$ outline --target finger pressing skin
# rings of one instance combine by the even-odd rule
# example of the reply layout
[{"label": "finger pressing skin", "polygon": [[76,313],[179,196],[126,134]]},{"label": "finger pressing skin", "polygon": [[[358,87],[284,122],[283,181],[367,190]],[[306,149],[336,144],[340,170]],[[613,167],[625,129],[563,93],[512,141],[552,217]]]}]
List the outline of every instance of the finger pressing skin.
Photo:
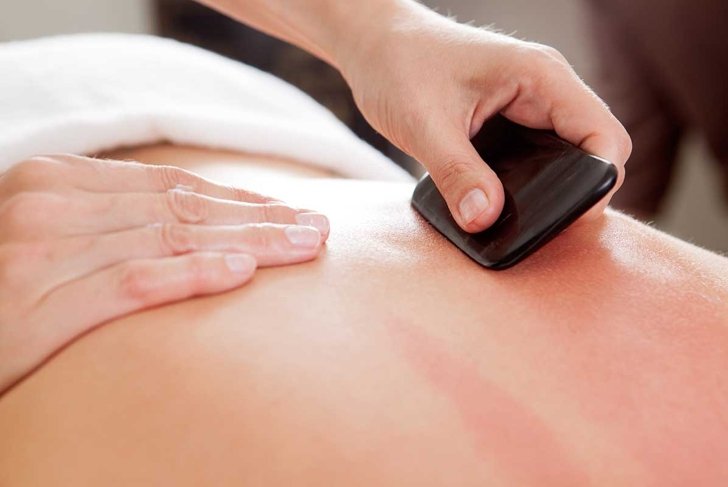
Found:
[{"label": "finger pressing skin", "polygon": [[202,251],[211,251],[229,253],[241,253],[254,256],[259,266],[287,265],[308,261],[317,257],[324,242],[319,231],[311,227],[292,225],[256,224],[237,226],[205,226],[182,224],[161,224],[94,236],[81,236],[65,239],[54,246],[53,254],[45,257],[54,261],[48,267],[51,272],[44,274],[44,281],[50,289],[101,269],[131,260],[167,257]]},{"label": "finger pressing skin", "polygon": [[249,203],[220,199],[196,193],[180,188],[161,193],[139,193],[89,194],[77,203],[81,206],[77,211],[66,213],[64,225],[66,235],[92,234],[106,232],[113,232],[152,224],[167,223],[186,223],[202,225],[237,225],[257,223],[296,224],[315,227],[326,238],[329,232],[329,221],[325,216],[317,213],[306,213],[280,203]]},{"label": "finger pressing skin", "polygon": [[278,199],[259,194],[255,192],[219,184],[186,170],[172,166],[142,164],[138,162],[107,160],[67,154],[48,156],[66,163],[73,169],[69,173],[74,187],[91,192],[119,193],[152,192],[162,193],[178,187],[184,187],[194,192],[216,198],[253,203],[266,203],[279,201]]},{"label": "finger pressing skin", "polygon": [[[576,107],[564,105],[561,109],[556,109],[552,117],[555,130],[560,135],[589,153],[603,158],[614,164],[618,170],[618,178],[614,187],[593,210],[588,213],[586,217],[593,217],[602,213],[616,191],[621,187],[626,174],[625,165],[632,149],[631,139],[624,128],[608,110],[604,104],[587,88],[583,86],[581,111]],[[592,127],[591,131],[584,127]]]},{"label": "finger pressing skin", "polygon": [[[611,113],[603,102],[585,85],[578,79],[573,81],[573,87],[574,91],[570,96],[562,98],[561,103],[555,107],[551,115],[551,120],[555,131],[562,137],[588,152],[603,158],[616,165],[621,174],[632,149],[630,137],[622,125]],[[560,92],[553,96],[565,95]]]},{"label": "finger pressing skin", "polygon": [[607,106],[579,77],[560,53],[553,48],[533,44],[534,48],[524,51],[524,56],[513,64],[522,68],[513,75],[518,79],[519,88],[515,91],[515,95],[502,110],[502,114],[514,121],[534,128],[553,129],[563,138],[586,151],[610,161],[619,168],[623,167],[631,152],[631,141],[625,129],[609,110]]},{"label": "finger pressing skin", "polygon": [[[39,304],[43,339],[48,345],[40,348],[46,350],[55,350],[78,335],[101,323],[130,313],[196,296],[219,293],[236,288],[248,282],[255,274],[256,264],[254,257],[243,254],[197,252],[180,256],[157,259],[144,259],[127,261],[101,270],[85,277],[69,282],[46,295]],[[70,323],[75,329],[67,329]]]},{"label": "finger pressing skin", "polygon": [[473,233],[486,229],[496,221],[502,210],[504,202],[503,186],[497,176],[480,157],[467,136],[466,131],[453,128],[449,130],[441,130],[438,134],[431,137],[430,148],[426,157],[422,161],[428,170],[434,182],[445,199],[454,218],[463,230]]},{"label": "finger pressing skin", "polygon": [[541,66],[542,72],[548,72],[549,76],[538,76],[534,74],[528,83],[530,90],[521,89],[519,97],[514,100],[503,110],[503,114],[515,121],[535,128],[553,128],[559,136],[589,153],[600,157],[614,164],[618,170],[618,179],[615,188],[587,215],[594,216],[600,214],[611,198],[621,185],[625,176],[625,164],[631,152],[631,139],[622,125],[611,113],[606,105],[589,89],[568,64],[547,52],[533,66]]}]

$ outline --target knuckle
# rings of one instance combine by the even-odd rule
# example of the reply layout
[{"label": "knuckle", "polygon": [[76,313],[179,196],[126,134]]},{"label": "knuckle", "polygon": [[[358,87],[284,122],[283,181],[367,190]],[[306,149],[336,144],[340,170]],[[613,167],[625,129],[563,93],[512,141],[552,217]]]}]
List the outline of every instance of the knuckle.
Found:
[{"label": "knuckle", "polygon": [[48,156],[38,156],[26,160],[16,164],[6,173],[4,183],[10,191],[14,192],[35,191],[49,186],[58,180],[58,175],[59,161]]},{"label": "knuckle", "polygon": [[240,188],[233,186],[226,186],[225,188],[232,196],[233,200],[237,201],[246,202],[259,202],[266,201],[272,199],[258,193]]},{"label": "knuckle", "polygon": [[552,47],[539,44],[531,44],[521,53],[519,66],[520,66],[518,78],[521,85],[532,89],[541,86],[549,81],[571,72],[571,67],[567,60],[559,51]]},{"label": "knuckle", "polygon": [[139,263],[134,263],[128,262],[121,265],[118,272],[118,291],[122,299],[126,299],[141,304],[148,302],[153,288],[152,275],[145,266]]},{"label": "knuckle", "polygon": [[262,250],[270,247],[273,243],[271,228],[266,225],[255,225],[257,226],[252,226],[251,231],[248,235],[247,239],[249,245],[253,248]]},{"label": "knuckle", "polygon": [[187,264],[188,266],[188,271],[191,276],[196,279],[204,277],[210,267],[210,261],[214,254],[210,253],[200,253],[189,256]]},{"label": "knuckle", "polygon": [[177,255],[186,253],[196,249],[193,241],[191,228],[185,225],[170,223],[168,224],[163,224],[158,227],[158,234],[161,246],[166,253],[170,255]]},{"label": "knuckle", "polygon": [[562,63],[568,63],[566,58],[560,51],[553,47],[548,45],[539,45],[539,50],[545,55]]},{"label": "knuckle", "polygon": [[272,222],[281,221],[285,215],[287,208],[284,204],[278,203],[267,203],[262,205],[261,206],[261,222]]},{"label": "knuckle", "polygon": [[553,47],[548,45],[533,42],[526,45],[525,58],[529,63],[544,63],[552,64],[557,61],[560,64],[569,64],[566,58],[560,51]]},{"label": "knuckle", "polygon": [[626,130],[622,126],[618,140],[618,149],[620,153],[621,159],[623,162],[628,160],[632,152],[633,146],[632,140],[630,136]]},{"label": "knuckle", "polygon": [[229,186],[225,188],[231,193],[234,200],[239,201],[247,201],[254,195],[247,191],[237,187],[233,186]]},{"label": "knuckle", "polygon": [[274,212],[272,204],[261,204],[259,208],[258,222],[268,222],[273,221],[274,216],[275,212]]},{"label": "knuckle", "polygon": [[186,289],[186,294],[191,295],[197,290],[205,288],[210,283],[215,280],[217,267],[211,264],[217,256],[212,253],[198,253],[189,256],[187,260],[187,278],[185,283]]},{"label": "knuckle", "polygon": [[167,190],[167,202],[170,210],[175,217],[180,221],[186,223],[200,223],[207,219],[209,215],[209,204],[207,200],[200,195],[187,190],[175,189]]},{"label": "knuckle", "polygon": [[153,177],[157,179],[157,181],[162,188],[169,190],[182,186],[194,190],[197,186],[197,178],[191,173],[182,169],[172,166],[154,166],[156,167],[148,167]]},{"label": "knuckle", "polygon": [[37,155],[30,157],[15,167],[20,167],[24,166],[30,168],[36,167],[45,168],[58,166],[64,162],[64,154],[45,154],[41,155]]},{"label": "knuckle", "polygon": [[525,47],[515,64],[517,71],[510,79],[517,82],[521,96],[525,99],[530,99],[531,103],[538,105],[542,105],[553,98],[555,90],[563,89],[565,83],[571,85],[574,81],[579,79],[573,71],[571,66],[561,53],[552,47],[539,44],[533,44]]},{"label": "knuckle", "polygon": [[[145,306],[157,304],[170,299],[169,289],[162,289],[153,264],[146,262],[128,262],[121,265],[117,272],[117,291],[120,299],[128,301],[137,306]],[[173,295],[178,297],[194,295],[197,290],[205,288],[215,277],[215,266],[211,265],[211,253],[195,253],[181,259],[182,268],[177,267],[175,272],[181,272],[180,278],[175,279]]]},{"label": "knuckle", "polygon": [[463,158],[457,157],[449,157],[439,164],[437,171],[437,176],[441,190],[445,193],[449,193],[451,192],[461,185],[463,175],[468,173],[470,170],[470,166]]}]

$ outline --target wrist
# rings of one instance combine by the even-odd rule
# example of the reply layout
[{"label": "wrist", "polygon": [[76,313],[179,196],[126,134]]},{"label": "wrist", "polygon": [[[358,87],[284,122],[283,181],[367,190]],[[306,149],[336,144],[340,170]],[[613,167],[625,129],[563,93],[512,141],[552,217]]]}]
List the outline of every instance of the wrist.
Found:
[{"label": "wrist", "polygon": [[399,32],[416,28],[429,19],[441,17],[426,7],[412,0],[369,0],[359,4],[355,10],[338,2],[334,10],[338,10],[330,21],[338,27],[333,30],[328,54],[330,63],[340,71],[348,81],[351,71],[357,67],[368,66],[370,62],[375,62],[384,48],[391,47],[392,38]]}]

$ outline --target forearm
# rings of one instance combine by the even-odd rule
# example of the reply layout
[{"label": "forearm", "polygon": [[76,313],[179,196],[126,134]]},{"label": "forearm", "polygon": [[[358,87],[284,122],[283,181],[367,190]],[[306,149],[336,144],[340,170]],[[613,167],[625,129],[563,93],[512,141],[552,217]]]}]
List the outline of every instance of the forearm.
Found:
[{"label": "forearm", "polygon": [[[358,2],[352,2],[344,0],[199,0],[199,1],[259,30],[267,33],[304,49],[339,69],[342,59],[358,49],[368,38],[372,38],[373,29],[386,28],[388,23],[399,18],[405,18],[416,13],[429,12],[426,8],[412,0],[369,0]],[[374,16],[378,17],[378,21],[371,21]]]},{"label": "forearm", "polygon": [[[618,189],[624,176],[623,168],[631,150],[630,136],[606,107],[575,73],[566,59],[555,49],[451,21],[413,0],[199,0],[259,29],[304,48],[337,68],[350,86],[355,102],[368,122],[391,142],[424,165],[447,202],[448,208],[460,227],[468,232],[479,232],[491,226],[500,216],[505,200],[502,183],[469,142],[487,119],[498,113],[516,123],[533,128],[551,129],[572,144],[614,163],[619,169]],[[592,216],[600,215],[611,197],[612,192],[591,211]]]}]

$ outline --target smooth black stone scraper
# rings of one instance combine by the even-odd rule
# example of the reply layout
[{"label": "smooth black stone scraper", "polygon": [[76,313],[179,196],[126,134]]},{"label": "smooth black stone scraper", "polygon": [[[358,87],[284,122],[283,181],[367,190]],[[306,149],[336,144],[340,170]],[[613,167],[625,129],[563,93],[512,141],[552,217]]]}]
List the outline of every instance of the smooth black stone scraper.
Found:
[{"label": "smooth black stone scraper", "polygon": [[531,129],[513,123],[501,116],[496,116],[484,124],[481,130],[472,140],[474,147],[500,178],[505,190],[505,203],[503,211],[494,225],[485,231],[477,234],[470,234],[460,229],[428,174],[418,183],[411,203],[435,228],[472,259],[483,266],[498,270],[513,266],[548,242],[603,198],[616,184],[618,174],[615,165],[584,152],[548,131]]}]

